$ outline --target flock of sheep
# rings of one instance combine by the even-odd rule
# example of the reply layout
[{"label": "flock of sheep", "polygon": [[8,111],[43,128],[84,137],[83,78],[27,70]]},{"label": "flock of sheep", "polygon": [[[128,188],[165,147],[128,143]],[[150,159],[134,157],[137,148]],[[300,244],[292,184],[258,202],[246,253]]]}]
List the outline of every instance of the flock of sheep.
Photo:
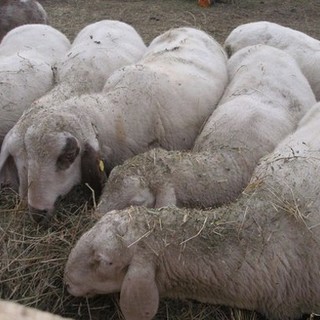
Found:
[{"label": "flock of sheep", "polygon": [[64,278],[67,289],[74,296],[84,296],[120,292],[120,308],[126,320],[152,319],[157,312],[160,297],[183,298],[258,311],[271,319],[298,319],[303,313],[320,313],[320,217],[319,213],[320,131],[320,42],[298,31],[265,21],[242,25],[233,30],[222,46],[204,31],[189,27],[171,29],[158,36],[147,46],[132,27],[120,21],[104,20],[87,26],[80,31],[72,43],[59,31],[45,24],[29,24],[16,27],[5,35],[0,45],[0,147],[0,183],[18,190],[21,198],[27,200],[30,212],[36,222],[50,224],[58,197],[66,195],[77,183],[87,183],[99,201],[97,211],[102,219],[82,236],[71,251],[66,265]]}]

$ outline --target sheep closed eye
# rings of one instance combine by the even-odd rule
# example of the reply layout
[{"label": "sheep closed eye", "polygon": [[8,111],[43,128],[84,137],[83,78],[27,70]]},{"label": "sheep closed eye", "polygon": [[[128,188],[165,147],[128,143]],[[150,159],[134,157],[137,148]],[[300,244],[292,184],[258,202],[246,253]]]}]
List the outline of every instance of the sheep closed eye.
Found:
[{"label": "sheep closed eye", "polygon": [[73,137],[68,137],[65,144],[64,148],[63,148],[61,153],[58,157],[56,165],[57,165],[58,170],[65,170],[69,168],[69,167],[74,161],[78,155],[80,151],[77,140]]},{"label": "sheep closed eye", "polygon": [[75,151],[68,153],[63,154],[58,157],[56,165],[59,170],[66,170],[74,161],[78,155],[79,153],[79,149],[78,147]]}]

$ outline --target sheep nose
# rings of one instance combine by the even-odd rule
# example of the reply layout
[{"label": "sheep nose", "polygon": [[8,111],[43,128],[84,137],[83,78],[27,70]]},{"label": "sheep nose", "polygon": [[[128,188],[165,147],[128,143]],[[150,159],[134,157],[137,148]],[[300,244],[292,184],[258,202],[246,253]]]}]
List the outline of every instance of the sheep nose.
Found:
[{"label": "sheep nose", "polygon": [[29,212],[32,218],[36,223],[41,224],[47,224],[50,217],[49,210],[45,209],[38,209],[33,207],[29,205]]}]

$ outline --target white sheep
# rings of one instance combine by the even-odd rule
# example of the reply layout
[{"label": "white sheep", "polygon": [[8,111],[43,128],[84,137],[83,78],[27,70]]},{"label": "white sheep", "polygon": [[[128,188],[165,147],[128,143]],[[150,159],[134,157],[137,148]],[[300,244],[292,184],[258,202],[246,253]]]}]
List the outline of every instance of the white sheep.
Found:
[{"label": "white sheep", "polygon": [[64,55],[70,48],[71,45],[69,39],[60,31],[48,25],[42,24],[27,24],[15,28],[9,32],[7,34],[3,39],[0,45],[0,58],[5,57],[3,56],[19,55],[23,56],[23,54],[30,51],[42,56],[42,60],[53,67]]},{"label": "white sheep", "polygon": [[66,264],[64,279],[69,293],[76,296],[87,296],[120,292],[120,306],[126,320],[151,320],[157,311],[159,302],[162,297],[195,299],[202,302],[258,311],[271,320],[290,320],[300,318],[303,313],[320,313],[320,307],[320,217],[319,213],[320,173],[320,103],[318,103],[302,121],[298,130],[278,145],[274,152],[265,157],[257,168],[252,181],[246,190],[236,202],[216,209],[206,211],[169,207],[156,210],[143,207],[132,207],[122,211],[115,210],[105,214],[90,230],[83,234],[71,251]]},{"label": "white sheep", "polygon": [[41,311],[35,308],[27,307],[18,303],[11,301],[0,300],[0,319],[3,320],[59,320],[73,320],[69,318],[63,318],[57,315],[52,314],[48,312]]},{"label": "white sheep", "polygon": [[43,7],[38,1],[32,0],[2,0],[0,4],[0,42],[7,32],[21,25],[28,24],[48,24],[48,17],[46,12]]},{"label": "white sheep", "polygon": [[295,129],[298,122],[304,114],[316,101],[313,93],[307,81],[292,57],[280,50],[269,46],[257,45],[242,49],[229,59],[228,66],[230,81],[218,106],[207,122],[195,143],[192,152],[169,151],[160,149],[152,150],[127,160],[124,164],[113,169],[106,183],[100,206],[103,213],[115,209],[122,209],[131,205],[143,205],[149,207],[161,207],[171,205],[191,207],[208,207],[217,206],[234,200],[246,186],[259,159],[270,151],[287,135]]},{"label": "white sheep", "polygon": [[1,147],[4,137],[15,124],[26,108],[34,101],[50,90],[54,84],[53,73],[50,65],[45,63],[42,59],[42,57],[34,53],[28,52],[21,55],[14,55],[7,57],[0,58],[0,110],[1,114],[0,123],[0,147]]},{"label": "white sheep", "polygon": [[106,81],[113,71],[123,66],[137,62],[146,51],[146,47],[140,36],[133,27],[123,22],[111,20],[103,20],[90,24],[82,29],[75,38],[70,48],[56,65],[56,79],[57,85],[48,94],[38,101],[38,103],[47,103],[56,104],[76,95],[101,91]]},{"label": "white sheep", "polygon": [[202,125],[215,108],[224,90],[228,80],[226,61],[226,55],[221,46],[214,39],[204,32],[193,28],[176,28],[165,33],[154,39],[143,58],[136,64],[124,67],[114,72],[108,80],[102,93],[90,94],[72,98],[59,105],[49,107],[39,104],[32,108],[28,109],[5,138],[0,155],[0,178],[6,170],[6,164],[14,162],[17,170],[11,170],[10,176],[17,174],[13,181],[19,181],[19,193],[22,198],[27,197],[30,210],[37,217],[49,219],[53,212],[56,199],[61,195],[65,195],[72,187],[81,181],[88,182],[98,196],[101,191],[104,174],[103,161],[107,172],[128,158],[156,146],[168,149],[186,149],[191,147]]},{"label": "white sheep", "polygon": [[285,51],[295,58],[304,74],[308,80],[315,94],[317,101],[320,101],[320,41],[309,36],[299,31],[273,23],[265,21],[260,21],[241,25],[234,29],[226,39],[224,45],[229,55],[233,54],[238,50],[246,46],[258,44],[265,44],[276,47]]},{"label": "white sheep", "polygon": [[7,34],[0,45],[0,110],[1,114],[0,123],[0,148],[3,141],[4,137],[17,121],[25,109],[30,106],[33,101],[39,98],[53,88],[54,84],[54,73],[52,68],[70,47],[70,42],[61,32],[47,25],[31,24],[15,28]]}]

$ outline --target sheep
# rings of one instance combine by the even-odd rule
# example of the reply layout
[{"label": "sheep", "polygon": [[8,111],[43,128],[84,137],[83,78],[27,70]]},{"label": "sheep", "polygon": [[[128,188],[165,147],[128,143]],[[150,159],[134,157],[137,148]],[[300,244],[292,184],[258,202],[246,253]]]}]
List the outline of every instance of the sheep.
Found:
[{"label": "sheep", "polygon": [[48,108],[41,104],[28,109],[5,137],[0,156],[0,179],[6,170],[6,164],[15,163],[9,174],[13,180],[19,182],[19,193],[22,199],[27,197],[30,212],[37,221],[46,223],[53,214],[56,199],[68,193],[71,188],[82,181],[90,185],[98,199],[101,192],[106,174],[114,167],[128,158],[157,146],[167,149],[187,149],[191,147],[202,125],[213,111],[222,95],[228,80],[226,61],[226,55],[220,44],[204,32],[193,28],[183,27],[170,30],[152,40],[143,58],[136,63],[116,70],[107,81],[101,93],[89,94],[71,98],[61,104]]},{"label": "sheep", "polygon": [[0,4],[0,42],[7,32],[21,25],[33,23],[31,24],[48,24],[48,17],[46,12],[43,7],[38,1],[32,0],[2,0]]},{"label": "sheep", "polygon": [[233,201],[246,186],[259,159],[264,155],[272,151],[277,144],[288,134],[294,130],[299,120],[316,101],[311,88],[293,58],[281,50],[265,45],[245,47],[229,59],[228,66],[230,81],[221,100],[197,138],[192,151],[169,151],[160,149],[152,150],[129,159],[123,164],[113,169],[106,183],[99,206],[104,213],[115,209],[123,209],[131,205],[141,205],[157,208],[170,205],[193,207],[212,207]]},{"label": "sheep", "polygon": [[108,77],[117,69],[123,66],[134,63],[140,59],[146,50],[146,46],[140,36],[133,27],[123,22],[111,20],[103,20],[90,24],[82,29],[75,38],[70,49],[56,65],[56,78],[57,85],[37,103],[51,103],[55,104],[63,101],[75,95],[80,95],[86,93],[98,92],[102,90]]},{"label": "sheep", "polygon": [[53,73],[50,65],[44,63],[39,55],[29,52],[22,55],[14,55],[7,57],[3,57],[0,61],[0,81],[1,85],[0,90],[0,108],[1,112],[0,127],[0,147],[1,147],[4,137],[15,124],[26,108],[35,100],[40,97],[48,91],[52,89],[54,83],[53,80]]},{"label": "sheep", "polygon": [[70,41],[59,31],[47,25],[29,25],[18,27],[8,33],[5,37],[0,45],[0,81],[1,85],[0,90],[0,108],[1,112],[0,127],[0,148],[5,136],[17,121],[27,107],[35,100],[39,98],[53,88],[54,84],[54,73],[52,69],[57,61],[70,48]]},{"label": "sheep", "polygon": [[6,34],[0,45],[0,57],[15,55],[19,55],[23,56],[23,54],[30,51],[42,56],[44,62],[53,66],[57,63],[70,48],[71,45],[69,39],[60,31],[48,25],[40,24],[29,24],[21,26],[15,28]]},{"label": "sheep", "polygon": [[69,318],[63,318],[57,315],[52,314],[48,312],[41,311],[37,309],[24,306],[15,302],[11,301],[0,300],[0,316],[1,320],[13,320],[11,319],[18,320],[73,320]]},{"label": "sheep", "polygon": [[308,80],[315,94],[317,101],[320,101],[320,83],[319,79],[320,75],[320,41],[309,36],[299,31],[273,23],[265,21],[260,21],[241,25],[234,29],[225,40],[224,46],[229,55],[233,54],[238,50],[246,46],[257,44],[265,44],[276,47],[285,51],[294,57],[298,63],[302,71]]},{"label": "sheep", "polygon": [[202,302],[258,311],[271,320],[287,320],[298,319],[304,313],[320,313],[320,285],[318,280],[320,275],[320,217],[319,213],[320,143],[320,103],[317,103],[309,112],[294,133],[283,140],[272,153],[265,156],[257,168],[248,187],[234,203],[210,210],[169,207],[158,209],[150,209],[143,207],[131,207],[121,211],[117,210],[106,213],[94,226],[81,236],[71,251],[65,265],[64,280],[68,292],[75,296],[90,296],[120,292],[120,307],[126,320],[151,319],[157,312],[159,301],[162,297],[198,300]]}]

